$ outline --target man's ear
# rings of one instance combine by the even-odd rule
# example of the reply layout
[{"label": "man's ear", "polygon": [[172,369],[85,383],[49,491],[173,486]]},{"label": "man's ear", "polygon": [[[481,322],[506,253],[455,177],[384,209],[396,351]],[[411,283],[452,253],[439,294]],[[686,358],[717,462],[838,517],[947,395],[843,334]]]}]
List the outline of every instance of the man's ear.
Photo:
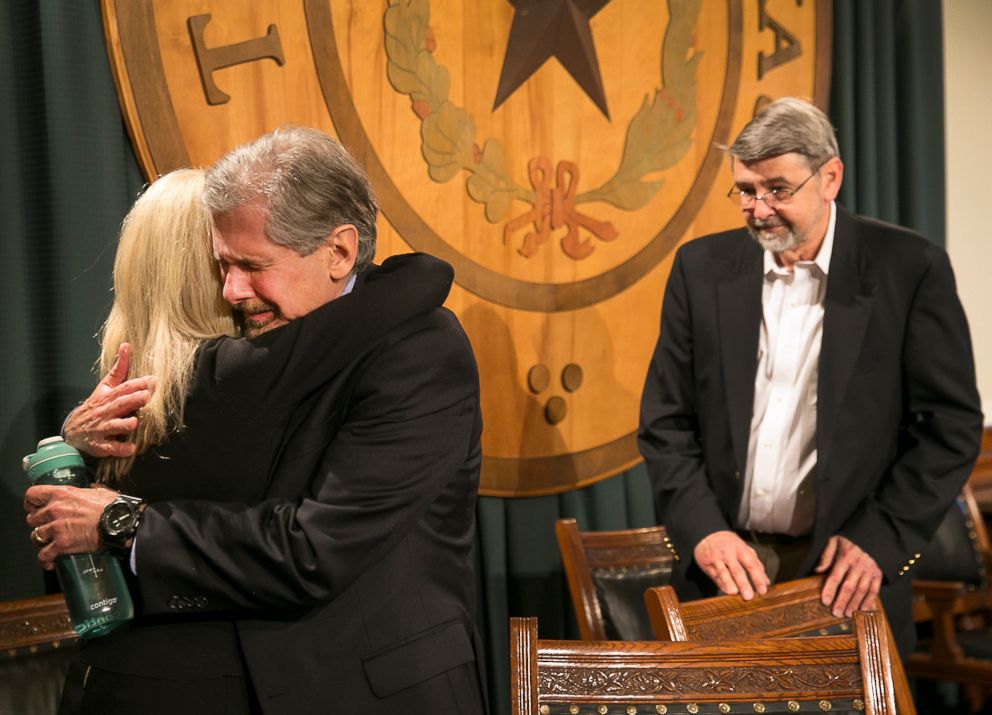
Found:
[{"label": "man's ear", "polygon": [[835,199],[839,193],[843,179],[844,167],[842,161],[837,157],[833,157],[824,163],[821,169],[823,195],[826,200],[831,201]]},{"label": "man's ear", "polygon": [[335,228],[327,237],[324,254],[325,266],[332,281],[339,282],[350,276],[354,268],[357,257],[359,240],[356,227],[351,224],[344,224]]}]

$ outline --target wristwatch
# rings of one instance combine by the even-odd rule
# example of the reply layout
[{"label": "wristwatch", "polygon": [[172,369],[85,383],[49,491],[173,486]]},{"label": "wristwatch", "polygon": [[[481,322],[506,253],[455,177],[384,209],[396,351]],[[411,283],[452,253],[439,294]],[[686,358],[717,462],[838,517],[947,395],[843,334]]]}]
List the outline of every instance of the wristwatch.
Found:
[{"label": "wristwatch", "polygon": [[141,519],[146,503],[140,498],[121,494],[113,501],[106,505],[100,518],[98,526],[101,548],[106,549],[114,555],[122,558],[129,554],[133,539]]}]

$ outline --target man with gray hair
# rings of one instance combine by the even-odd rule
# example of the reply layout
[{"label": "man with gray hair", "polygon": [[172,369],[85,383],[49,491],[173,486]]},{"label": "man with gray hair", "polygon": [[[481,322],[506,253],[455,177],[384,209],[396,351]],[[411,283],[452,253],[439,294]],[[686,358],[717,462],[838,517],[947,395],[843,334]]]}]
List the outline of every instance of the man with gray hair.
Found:
[{"label": "man with gray hair", "polygon": [[[236,422],[230,413],[238,408],[215,397],[225,384],[224,364],[196,373],[200,409],[213,417],[198,428],[215,436],[208,450],[174,455],[155,464],[165,474],[145,501],[109,490],[38,486],[27,491],[28,524],[50,535],[35,542],[46,567],[60,554],[88,552],[98,543],[119,550],[132,572],[140,622],[85,648],[85,670],[69,677],[63,712],[394,713],[482,713],[486,711],[481,644],[477,630],[473,548],[481,455],[481,418],[477,367],[467,338],[452,312],[433,306],[355,348],[352,361],[307,393],[286,415],[259,414]],[[233,307],[247,338],[262,349],[310,322],[303,317],[353,291],[361,297],[375,251],[377,207],[367,177],[341,145],[321,131],[294,126],[269,133],[221,158],[206,175],[205,200],[213,219],[213,251],[219,265],[225,300]],[[133,455],[135,446],[118,438],[137,425],[132,415],[151,393],[143,377],[121,382],[113,373],[66,421],[65,440],[97,457]],[[384,321],[396,296],[392,294],[348,313],[350,321]],[[208,701],[200,692],[230,689],[225,709],[174,703]],[[278,361],[264,364],[264,383],[292,388]],[[245,452],[272,455],[272,462],[243,465]],[[242,469],[207,469],[204,464],[242,464]],[[289,350],[313,349],[298,338]]]},{"label": "man with gray hair", "polygon": [[743,130],[727,151],[735,183],[727,195],[741,210],[747,227],[704,237],[680,247],[667,284],[659,336],[642,397],[639,446],[649,471],[659,512],[679,559],[674,585],[684,599],[738,592],[746,601],[776,582],[816,573],[827,574],[821,597],[838,617],[869,606],[879,594],[904,657],[915,639],[910,607],[911,574],[943,516],[967,478],[979,451],[982,424],[968,328],[945,251],[906,229],[851,215],[835,203],[845,171],[828,117],[808,102],[788,97],[769,104]]}]

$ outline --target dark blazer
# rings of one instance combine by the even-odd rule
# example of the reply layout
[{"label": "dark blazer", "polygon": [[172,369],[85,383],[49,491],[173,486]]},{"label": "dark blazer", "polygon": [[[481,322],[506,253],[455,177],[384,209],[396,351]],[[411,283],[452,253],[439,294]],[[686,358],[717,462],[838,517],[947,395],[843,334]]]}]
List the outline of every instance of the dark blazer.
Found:
[{"label": "dark blazer", "polygon": [[[136,539],[137,592],[142,617],[135,628],[87,646],[82,657],[104,669],[182,678],[237,674],[245,667],[265,713],[483,712],[480,645],[475,627],[475,582],[471,552],[481,453],[478,378],[471,348],[455,317],[439,306],[450,285],[450,268],[444,264],[447,282],[442,293],[408,285],[362,277],[354,292],[289,325],[251,340],[224,340],[206,345],[198,357],[194,388],[187,404],[188,430],[162,447],[171,460],[151,460],[162,473],[149,481],[136,468],[132,481],[150,501]],[[336,322],[317,321],[343,304]],[[333,358],[314,359],[314,350],[331,351]]]},{"label": "dark blazer", "polygon": [[[811,549],[803,570],[810,572],[831,535],[842,534],[873,556],[884,574],[882,598],[898,640],[911,639],[910,574],[950,504],[966,480],[978,453],[982,426],[969,333],[946,253],[923,238],[902,228],[853,216],[838,207],[833,249],[829,267],[817,392],[817,453],[816,506]],[[748,449],[761,315],[763,252],[743,228],[690,241],[678,251],[666,289],[659,340],[649,371],[642,401],[639,446],[648,467],[659,510],[679,557],[680,586],[691,598],[713,584],[692,562],[696,543],[714,531],[735,528]]]}]

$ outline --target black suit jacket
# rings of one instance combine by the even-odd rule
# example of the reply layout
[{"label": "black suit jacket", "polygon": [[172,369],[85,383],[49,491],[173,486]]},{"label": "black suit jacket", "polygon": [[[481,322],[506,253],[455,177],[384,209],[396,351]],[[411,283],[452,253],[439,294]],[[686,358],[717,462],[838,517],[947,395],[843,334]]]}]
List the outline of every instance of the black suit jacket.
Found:
[{"label": "black suit jacket", "polygon": [[[841,533],[869,553],[884,573],[883,600],[898,640],[905,644],[912,628],[909,597],[911,573],[950,504],[966,480],[978,452],[982,426],[969,333],[945,252],[903,228],[853,216],[838,207],[833,249],[829,267],[817,392],[817,453],[816,506],[811,549],[804,568],[810,572],[830,536]],[[666,289],[659,340],[647,377],[642,403],[639,445],[648,466],[660,513],[677,551],[683,592],[697,597],[713,584],[691,561],[696,543],[714,531],[735,528],[747,458],[761,317],[763,252],[743,228],[690,241],[678,251]]]},{"label": "black suit jacket", "polygon": [[[163,473],[152,480],[136,469],[133,480],[151,501],[137,535],[137,587],[142,617],[133,629],[86,648],[83,659],[117,671],[181,678],[238,673],[243,662],[265,713],[482,712],[481,651],[475,627],[475,583],[471,553],[481,452],[477,370],[469,343],[453,315],[442,308],[425,309],[424,301],[440,304],[451,281],[448,266],[443,294],[363,277],[353,294],[252,341],[221,340],[204,347],[198,360],[184,437],[162,447],[172,459],[154,464]],[[313,350],[331,351],[333,359],[314,360]],[[327,323],[324,313],[336,310],[337,322]]]}]

